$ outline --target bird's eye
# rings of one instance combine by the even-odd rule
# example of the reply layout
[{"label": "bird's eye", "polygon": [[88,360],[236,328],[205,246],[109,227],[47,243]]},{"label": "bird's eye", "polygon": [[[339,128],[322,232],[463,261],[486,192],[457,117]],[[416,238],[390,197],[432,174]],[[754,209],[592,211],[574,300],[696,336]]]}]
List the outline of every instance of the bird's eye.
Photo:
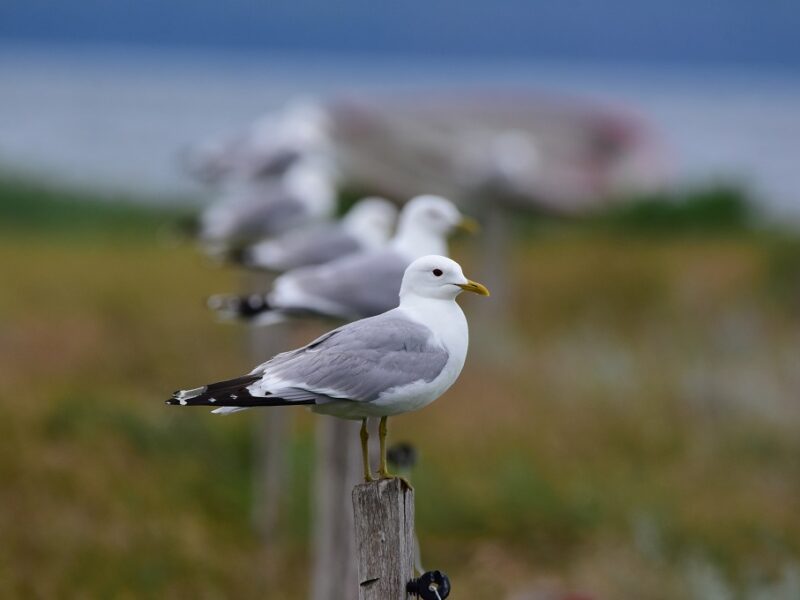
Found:
[{"label": "bird's eye", "polygon": [[441,269],[435,268],[432,272],[434,276],[438,277],[442,276],[443,272]]}]

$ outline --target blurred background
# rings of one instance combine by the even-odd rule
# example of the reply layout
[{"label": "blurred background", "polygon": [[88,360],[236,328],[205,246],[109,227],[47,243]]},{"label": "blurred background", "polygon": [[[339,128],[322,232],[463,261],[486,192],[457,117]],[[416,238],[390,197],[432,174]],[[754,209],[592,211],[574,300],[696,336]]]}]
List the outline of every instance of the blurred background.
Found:
[{"label": "blurred background", "polygon": [[[425,565],[449,573],[455,598],[560,599],[595,598],[800,599],[800,199],[800,6],[790,0],[670,2],[407,2],[393,7],[363,2],[170,2],[5,0],[0,7],[0,258],[5,281],[0,298],[0,538],[0,597],[306,598],[310,587],[315,418],[297,408],[288,426],[279,521],[266,542],[252,526],[259,444],[252,412],[226,418],[162,405],[172,390],[238,375],[258,363],[244,327],[219,325],[204,305],[206,296],[249,286],[240,269],[215,265],[180,231],[221,193],[229,154],[264,116],[304,102],[322,106],[331,128],[341,209],[366,194],[381,194],[400,204],[416,193],[443,193],[484,223],[482,235],[456,239],[450,252],[470,277],[490,284],[492,299],[462,301],[473,330],[470,357],[455,388],[423,412],[393,419],[392,436],[416,447],[417,529]],[[297,325],[286,343],[301,344],[321,330],[319,325]]]}]

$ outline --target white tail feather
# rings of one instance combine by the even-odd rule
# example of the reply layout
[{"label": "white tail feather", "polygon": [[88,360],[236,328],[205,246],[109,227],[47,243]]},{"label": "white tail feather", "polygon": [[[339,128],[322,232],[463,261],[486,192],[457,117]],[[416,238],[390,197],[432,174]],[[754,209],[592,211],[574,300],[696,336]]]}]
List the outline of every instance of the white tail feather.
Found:
[{"label": "white tail feather", "polygon": [[211,411],[213,414],[226,415],[242,411],[250,409],[247,407],[221,407],[215,409]]}]

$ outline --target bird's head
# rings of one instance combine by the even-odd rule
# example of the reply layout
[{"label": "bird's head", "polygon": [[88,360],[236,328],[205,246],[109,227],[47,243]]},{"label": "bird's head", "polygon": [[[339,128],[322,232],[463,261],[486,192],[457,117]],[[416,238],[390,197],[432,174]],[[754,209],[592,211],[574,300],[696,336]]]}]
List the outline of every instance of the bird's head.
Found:
[{"label": "bird's head", "polygon": [[489,296],[489,290],[484,286],[465,277],[459,264],[452,260],[443,256],[429,255],[417,259],[408,266],[403,277],[400,294],[401,299],[410,295],[421,297],[441,299],[453,299],[463,291],[469,291],[484,296]]},{"label": "bird's head", "polygon": [[385,243],[389,237],[394,226],[397,215],[397,210],[394,204],[388,200],[378,197],[368,197],[357,202],[344,217],[343,222],[344,227],[352,234],[368,243],[373,242],[377,245]]},{"label": "bird's head", "polygon": [[422,195],[409,200],[402,210],[399,229],[411,229],[445,237],[458,228],[473,232],[477,230],[477,222],[461,213],[454,203],[443,197],[432,195]]},{"label": "bird's head", "polygon": [[283,176],[281,181],[286,192],[298,201],[305,205],[311,213],[330,213],[335,207],[337,194],[336,185],[335,169],[333,164],[325,160],[317,158],[304,158],[293,163]]}]

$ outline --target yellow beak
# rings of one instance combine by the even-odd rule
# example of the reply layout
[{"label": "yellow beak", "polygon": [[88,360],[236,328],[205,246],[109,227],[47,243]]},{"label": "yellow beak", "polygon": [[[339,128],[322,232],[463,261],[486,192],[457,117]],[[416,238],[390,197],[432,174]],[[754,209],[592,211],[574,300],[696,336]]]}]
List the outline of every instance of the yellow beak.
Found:
[{"label": "yellow beak", "polygon": [[483,285],[477,282],[469,280],[464,284],[457,284],[462,290],[476,293],[482,296],[490,296],[489,290]]},{"label": "yellow beak", "polygon": [[475,219],[471,217],[466,216],[462,216],[461,221],[457,224],[457,228],[471,234],[475,234],[480,231],[480,226],[479,222]]}]

